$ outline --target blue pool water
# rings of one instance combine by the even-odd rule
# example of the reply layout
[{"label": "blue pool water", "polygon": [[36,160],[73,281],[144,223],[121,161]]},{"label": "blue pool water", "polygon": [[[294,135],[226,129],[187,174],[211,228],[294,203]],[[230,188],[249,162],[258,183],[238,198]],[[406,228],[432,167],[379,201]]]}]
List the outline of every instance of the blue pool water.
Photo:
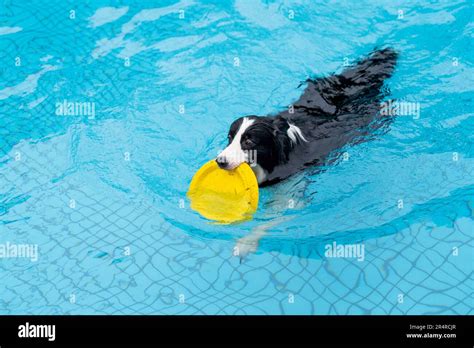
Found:
[{"label": "blue pool water", "polygon": [[[205,1],[2,1],[0,17],[0,243],[38,245],[38,261],[19,257],[0,258],[0,314],[15,314],[468,314],[473,312],[474,184],[474,119],[473,114],[474,58],[472,46],[474,33],[473,6],[471,1]],[[341,71],[346,64],[366,55],[375,47],[393,46],[401,55],[395,74],[387,83],[392,98],[420,105],[420,115],[399,115],[385,134],[377,134],[372,141],[344,149],[347,155],[321,173],[310,169],[275,186],[261,189],[259,208],[253,220],[235,225],[212,225],[189,208],[185,193],[195,171],[224,147],[229,124],[241,115],[274,113],[285,108],[303,92],[299,84],[307,78]],[[326,245],[364,245],[364,260],[349,257],[333,258],[325,256]],[[232,254],[238,239],[266,231],[255,252],[242,259]],[[94,112],[61,115],[56,104],[66,102],[91,103]]]}]

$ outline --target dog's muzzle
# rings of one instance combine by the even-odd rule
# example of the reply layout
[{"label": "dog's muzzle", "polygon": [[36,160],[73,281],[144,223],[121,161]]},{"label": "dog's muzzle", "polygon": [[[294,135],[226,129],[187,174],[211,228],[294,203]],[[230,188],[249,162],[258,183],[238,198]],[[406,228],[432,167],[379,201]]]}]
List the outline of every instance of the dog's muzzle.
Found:
[{"label": "dog's muzzle", "polygon": [[247,157],[245,153],[239,149],[235,150],[233,147],[229,146],[217,156],[216,161],[220,168],[228,170],[232,170],[238,167],[242,163],[247,162]]}]

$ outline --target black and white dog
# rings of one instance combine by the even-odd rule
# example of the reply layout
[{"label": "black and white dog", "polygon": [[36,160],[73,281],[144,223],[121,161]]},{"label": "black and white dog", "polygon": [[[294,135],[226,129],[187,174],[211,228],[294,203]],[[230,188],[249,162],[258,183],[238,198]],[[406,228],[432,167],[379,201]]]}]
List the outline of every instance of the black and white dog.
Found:
[{"label": "black and white dog", "polygon": [[273,184],[311,165],[323,165],[339,149],[345,145],[363,141],[371,131],[379,128],[389,120],[380,113],[380,104],[385,95],[383,88],[384,80],[391,76],[397,60],[397,53],[391,48],[373,51],[367,58],[346,69],[340,74],[312,80],[306,80],[308,84],[301,97],[286,110],[273,116],[258,116],[252,115],[239,118],[231,125],[228,136],[229,145],[215,159],[222,169],[232,170],[244,162],[249,163],[256,175],[260,186]]}]

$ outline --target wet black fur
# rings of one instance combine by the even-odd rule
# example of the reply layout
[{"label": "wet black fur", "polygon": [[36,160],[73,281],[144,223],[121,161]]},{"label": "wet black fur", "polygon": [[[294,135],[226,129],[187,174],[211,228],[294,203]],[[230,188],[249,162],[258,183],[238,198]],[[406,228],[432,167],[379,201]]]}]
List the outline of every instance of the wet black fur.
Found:
[{"label": "wet black fur", "polygon": [[[242,150],[257,150],[257,163],[269,173],[264,185],[273,184],[311,165],[322,165],[343,146],[367,140],[369,135],[386,123],[389,119],[380,115],[380,105],[387,92],[383,87],[384,81],[392,75],[398,55],[392,48],[374,51],[366,58],[349,67],[340,74],[326,77],[306,80],[307,86],[299,99],[292,104],[294,109],[292,114],[289,109],[272,116],[244,116],[255,120],[254,124],[245,131],[241,140]],[[287,135],[288,121],[300,128],[308,142],[293,143]],[[242,123],[242,118],[238,118],[231,126],[229,132],[229,145]]]}]

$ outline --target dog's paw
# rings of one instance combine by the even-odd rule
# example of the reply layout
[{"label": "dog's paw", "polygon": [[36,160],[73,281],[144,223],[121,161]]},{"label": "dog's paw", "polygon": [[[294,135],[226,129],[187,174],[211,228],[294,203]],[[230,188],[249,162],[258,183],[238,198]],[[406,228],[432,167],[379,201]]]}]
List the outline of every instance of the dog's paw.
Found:
[{"label": "dog's paw", "polygon": [[236,241],[234,248],[234,253],[233,251],[234,256],[236,256],[240,258],[240,263],[246,257],[250,254],[256,252],[258,247],[258,239],[252,238],[244,237]]}]

